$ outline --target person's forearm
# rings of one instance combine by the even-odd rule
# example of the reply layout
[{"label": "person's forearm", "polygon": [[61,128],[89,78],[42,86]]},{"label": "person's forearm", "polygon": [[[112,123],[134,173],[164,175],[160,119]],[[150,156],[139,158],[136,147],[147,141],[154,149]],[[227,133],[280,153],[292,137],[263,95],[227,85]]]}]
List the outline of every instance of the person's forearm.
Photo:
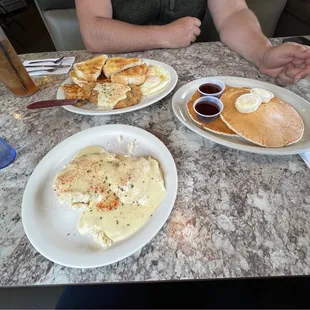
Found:
[{"label": "person's forearm", "polygon": [[163,31],[162,26],[141,26],[133,25],[123,22],[107,18],[97,17],[82,30],[84,42],[87,49],[92,52],[99,53],[99,52],[106,53],[132,52],[132,51],[152,49],[163,47]]},{"label": "person's forearm", "polygon": [[260,67],[261,62],[265,52],[272,46],[270,42],[263,34],[260,26],[258,21],[256,17],[252,11],[248,9],[243,9],[238,11],[229,17],[221,26],[219,30],[221,41],[234,51],[238,53],[258,67]]}]

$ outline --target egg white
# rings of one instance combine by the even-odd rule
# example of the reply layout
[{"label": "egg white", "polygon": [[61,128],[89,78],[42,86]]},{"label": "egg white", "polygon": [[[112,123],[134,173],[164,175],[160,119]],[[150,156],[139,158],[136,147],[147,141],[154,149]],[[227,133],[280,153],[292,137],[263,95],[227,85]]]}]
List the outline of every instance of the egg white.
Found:
[{"label": "egg white", "polygon": [[160,91],[168,85],[171,79],[170,73],[166,70],[160,67],[156,66],[149,66],[148,70],[146,74],[146,78],[145,82],[141,85],[140,89],[143,96],[148,96]]}]

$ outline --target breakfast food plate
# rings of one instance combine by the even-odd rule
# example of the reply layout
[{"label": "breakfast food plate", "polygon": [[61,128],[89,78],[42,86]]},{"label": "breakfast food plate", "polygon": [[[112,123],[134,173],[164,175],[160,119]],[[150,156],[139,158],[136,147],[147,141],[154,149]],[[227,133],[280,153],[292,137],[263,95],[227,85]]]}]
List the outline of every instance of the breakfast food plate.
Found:
[{"label": "breakfast food plate", "polygon": [[[172,101],[173,110],[178,119],[187,127],[194,132],[212,141],[228,147],[244,151],[262,154],[277,155],[283,155],[298,154],[310,150],[310,120],[308,116],[310,115],[310,103],[299,96],[284,88],[264,82],[240,77],[218,76],[216,77],[203,78],[191,82],[180,88],[174,95]],[[273,93],[275,97],[279,98],[283,101],[289,103],[297,112],[302,119],[304,125],[303,132],[301,139],[295,143],[282,147],[263,147],[255,144],[237,135],[233,135],[230,129],[223,123],[228,131],[223,131],[223,134],[219,134],[210,130],[205,130],[195,123],[188,111],[187,104],[191,99],[193,95],[202,84],[214,81],[219,80],[232,87],[237,88],[247,88],[252,89],[263,88]],[[271,123],[271,130],[265,133],[266,137],[273,135],[277,135],[278,127],[273,129]],[[288,114],[288,124],[290,121],[290,114]]]},{"label": "breakfast food plate", "polygon": [[[24,193],[22,205],[22,218],[24,229],[28,238],[37,251],[50,260],[61,265],[77,268],[93,268],[110,264],[121,260],[133,254],[149,242],[159,231],[167,220],[173,207],[177,192],[177,170],[173,159],[169,151],[161,141],[147,131],[132,126],[120,125],[106,125],[85,130],[70,137],[59,144],[46,155],[37,166],[29,180]],[[145,224],[125,238],[105,247],[100,244],[90,235],[82,234],[77,223],[81,224],[81,220],[84,210],[77,208],[72,208],[59,202],[60,192],[59,184],[64,188],[68,179],[64,172],[73,158],[83,149],[84,153],[80,155],[85,164],[85,149],[90,146],[103,147],[105,151],[120,155],[128,154],[133,157],[143,158],[152,158],[152,165],[158,162],[161,169],[165,188],[165,194],[160,204],[152,212],[152,216],[147,216]],[[116,224],[120,227],[120,232],[131,232],[125,229],[136,223],[131,213],[131,221],[122,225],[121,220],[116,220]],[[129,190],[125,188],[124,194],[132,188],[137,195],[137,183],[132,183]],[[100,221],[105,215],[100,214],[96,219],[95,228],[97,230]],[[140,177],[140,173],[135,175],[135,169],[131,169],[131,180]],[[112,158],[106,165],[119,165],[108,153],[104,153]],[[122,202],[119,206],[120,211],[124,211],[125,207]],[[104,182],[107,186],[113,186],[113,181]],[[94,181],[98,181],[94,175],[89,174]],[[71,182],[67,188],[76,186]],[[78,183],[85,184],[85,178]],[[70,200],[77,200],[72,195]],[[82,224],[87,224],[84,217]],[[100,158],[100,166],[104,159]],[[114,233],[118,233],[113,225]],[[73,165],[78,166],[78,160]],[[133,158],[133,162],[140,164]],[[155,175],[150,182],[154,182]],[[132,205],[137,209],[139,205]],[[68,173],[72,177],[72,171]],[[123,188],[118,187],[122,192]],[[144,164],[148,162],[144,159]],[[118,212],[117,208],[113,211]]]},{"label": "breakfast food plate", "polygon": [[[80,114],[89,115],[112,115],[125,113],[130,112],[144,108],[157,102],[164,98],[174,89],[176,85],[178,80],[178,76],[175,70],[169,65],[159,61],[152,60],[146,59],[141,60],[148,66],[154,66],[164,70],[169,76],[169,82],[160,90],[154,93],[147,96],[142,96],[140,101],[136,104],[128,107],[117,109],[109,110],[105,110],[97,106],[92,104],[88,104],[84,106],[76,107],[78,106],[63,106],[63,108],[69,111]],[[72,85],[74,84],[71,78],[69,77],[62,83],[57,92],[56,99],[66,99],[64,91],[62,87],[65,85]]]}]

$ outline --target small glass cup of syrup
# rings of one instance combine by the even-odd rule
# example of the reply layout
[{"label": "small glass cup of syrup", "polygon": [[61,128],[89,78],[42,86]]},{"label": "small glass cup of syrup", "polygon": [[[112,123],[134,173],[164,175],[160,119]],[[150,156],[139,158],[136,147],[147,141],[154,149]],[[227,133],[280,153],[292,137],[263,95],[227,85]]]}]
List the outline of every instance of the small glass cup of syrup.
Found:
[{"label": "small glass cup of syrup", "polygon": [[223,92],[225,88],[225,83],[219,80],[211,80],[207,82],[200,85],[198,89],[201,95],[204,96],[209,96],[220,97]]},{"label": "small glass cup of syrup", "polygon": [[195,101],[193,106],[198,119],[205,123],[208,123],[213,121],[220,115],[223,110],[223,104],[221,100],[216,97],[210,96],[205,96],[200,98]]}]

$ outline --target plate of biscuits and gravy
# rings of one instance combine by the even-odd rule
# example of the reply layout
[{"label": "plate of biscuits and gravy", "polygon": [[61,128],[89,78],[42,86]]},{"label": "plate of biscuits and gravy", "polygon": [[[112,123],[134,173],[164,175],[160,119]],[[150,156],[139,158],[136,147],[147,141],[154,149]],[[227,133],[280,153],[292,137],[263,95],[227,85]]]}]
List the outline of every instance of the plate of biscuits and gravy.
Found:
[{"label": "plate of biscuits and gravy", "polygon": [[36,167],[29,180],[24,193],[22,205],[22,219],[25,232],[32,245],[45,257],[58,264],[74,268],[94,268],[108,265],[119,261],[135,253],[154,238],[166,222],[173,208],[177,194],[178,184],[177,168],[170,152],[163,142],[149,132],[133,126],[113,124],[95,127],[82,131],[64,140],[50,151]]}]

